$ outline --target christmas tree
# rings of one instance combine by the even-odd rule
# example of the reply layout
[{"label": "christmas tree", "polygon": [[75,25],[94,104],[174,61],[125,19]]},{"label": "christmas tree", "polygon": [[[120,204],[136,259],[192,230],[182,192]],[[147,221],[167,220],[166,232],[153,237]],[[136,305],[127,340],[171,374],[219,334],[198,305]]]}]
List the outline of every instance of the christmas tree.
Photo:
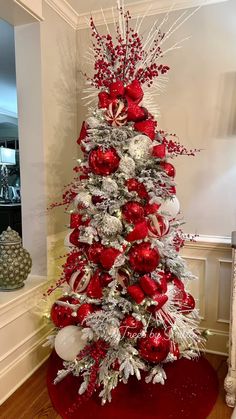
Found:
[{"label": "christmas tree", "polygon": [[[64,368],[58,371],[55,384],[68,374],[83,377],[76,404],[86,401],[97,388],[102,402],[111,401],[111,393],[120,381],[127,383],[130,375],[135,375],[139,381],[142,377],[148,382],[165,384],[165,364],[176,360],[181,357],[192,358],[198,356],[203,340],[197,327],[198,317],[194,299],[186,290],[186,283],[193,278],[179,254],[185,238],[181,228],[182,220],[178,218],[179,204],[176,194],[175,168],[170,161],[179,155],[194,155],[196,150],[188,150],[177,142],[175,136],[160,130],[152,112],[155,108],[150,93],[161,85],[169,67],[161,62],[164,52],[162,46],[179,24],[178,19],[165,34],[154,24],[145,39],[138,34],[141,25],[136,25],[137,29],[132,29],[130,13],[119,7],[119,22],[115,25],[116,35],[100,35],[91,17],[92,40],[94,65],[94,74],[91,78],[87,76],[87,98],[95,95],[90,91],[96,87],[98,104],[83,124],[78,141],[84,156],[75,168],[76,178],[63,195],[64,203],[71,212],[70,231],[68,238],[69,249],[62,276],[56,285],[65,290],[64,295],[55,302],[51,309],[51,319],[56,327],[55,350],[64,361]],[[144,107],[145,95],[151,107]],[[177,42],[170,50],[179,46]]]}]

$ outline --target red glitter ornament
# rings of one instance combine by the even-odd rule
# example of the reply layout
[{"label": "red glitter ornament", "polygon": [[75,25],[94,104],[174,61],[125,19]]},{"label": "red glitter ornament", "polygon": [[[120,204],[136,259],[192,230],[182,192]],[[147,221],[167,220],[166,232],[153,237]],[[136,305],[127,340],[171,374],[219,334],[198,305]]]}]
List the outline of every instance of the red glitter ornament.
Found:
[{"label": "red glitter ornament", "polygon": [[101,243],[97,242],[95,242],[88,247],[87,252],[88,259],[92,262],[96,264],[99,263],[99,258],[101,253],[104,249],[104,247]]},{"label": "red glitter ornament", "polygon": [[77,317],[80,324],[84,325],[86,321],[86,317],[95,311],[96,307],[96,306],[93,305],[88,303],[84,303],[78,308],[77,313]]},{"label": "red glitter ornament", "polygon": [[158,250],[156,249],[151,248],[151,244],[149,242],[145,242],[145,243],[136,244],[136,245],[132,247],[129,253],[129,261],[132,268],[135,272],[146,273],[148,273],[154,271],[157,267],[159,263],[160,258]]},{"label": "red glitter ornament", "polygon": [[170,163],[166,162],[162,162],[161,161],[160,166],[165,172],[168,176],[174,178],[176,173],[174,166]]},{"label": "red glitter ornament", "polygon": [[131,202],[127,202],[122,208],[122,214],[125,220],[130,223],[134,223],[133,224],[139,221],[143,220],[144,216],[144,211],[143,206],[139,203],[135,201],[129,201]]},{"label": "red glitter ornament", "polygon": [[137,320],[131,315],[128,315],[122,320],[119,331],[120,329],[121,336],[127,337],[132,339],[133,338],[137,338],[139,333],[141,332],[143,328],[143,324],[141,321]]},{"label": "red glitter ornament", "polygon": [[132,231],[126,236],[126,240],[130,242],[140,240],[142,240],[148,236],[148,225],[146,221],[147,220],[144,220],[136,223]]},{"label": "red glitter ornament", "polygon": [[108,149],[104,150],[100,147],[98,147],[90,152],[89,157],[89,166],[93,173],[100,175],[105,176],[109,175],[117,170],[119,166],[120,157],[118,155],[116,151],[112,146]]},{"label": "red glitter ornament", "polygon": [[166,155],[166,148],[165,144],[160,144],[153,146],[152,151],[152,155],[156,158],[160,159],[164,159]]},{"label": "red glitter ornament", "polygon": [[138,348],[140,356],[146,361],[151,362],[158,363],[163,361],[167,356],[170,350],[170,341],[168,337],[165,333],[163,329],[153,329],[144,337],[139,339],[138,344]]},{"label": "red glitter ornament", "polygon": [[142,289],[139,285],[131,285],[127,287],[127,291],[130,296],[134,299],[136,303],[140,304],[145,298],[145,295]]},{"label": "red glitter ornament", "polygon": [[75,310],[75,316],[71,315],[73,314],[73,310],[72,308],[68,306],[61,305],[57,302],[67,302],[70,304],[78,304],[79,301],[69,296],[65,296],[60,298],[52,305],[51,310],[51,314],[50,312],[52,322],[54,323],[56,327],[61,328],[71,325],[75,325],[79,322],[78,315]]},{"label": "red glitter ornament", "polygon": [[109,248],[104,248],[104,249],[100,254],[99,258],[100,262],[104,269],[110,270],[112,267],[115,261],[115,260],[120,253],[121,252],[117,249],[111,247]]}]

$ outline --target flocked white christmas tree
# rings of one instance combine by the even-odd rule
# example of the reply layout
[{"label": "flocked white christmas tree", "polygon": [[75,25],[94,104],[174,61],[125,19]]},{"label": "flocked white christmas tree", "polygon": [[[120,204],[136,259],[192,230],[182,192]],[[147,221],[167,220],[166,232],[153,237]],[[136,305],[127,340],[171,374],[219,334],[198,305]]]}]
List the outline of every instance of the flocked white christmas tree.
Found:
[{"label": "flocked white christmas tree", "polygon": [[176,194],[175,169],[170,160],[179,155],[194,155],[196,150],[188,150],[176,141],[176,137],[160,130],[152,114],[156,112],[154,96],[156,90],[161,88],[169,68],[160,62],[165,52],[179,47],[179,42],[163,51],[163,44],[189,16],[184,12],[164,34],[161,30],[169,15],[162,20],[158,28],[155,23],[145,38],[139,35],[141,23],[136,22],[136,28],[132,29],[130,14],[119,6],[115,37],[100,34],[91,17],[92,44],[93,52],[88,55],[94,59],[94,76],[87,79],[86,98],[94,101],[94,91],[98,90],[98,104],[83,124],[78,142],[84,155],[75,169],[78,177],[64,193],[64,202],[71,211],[70,232],[66,242],[70,247],[62,276],[56,285],[63,288],[68,284],[66,293],[53,304],[50,315],[56,327],[55,350],[64,361],[64,368],[58,372],[55,383],[70,373],[83,378],[75,408],[98,388],[103,403],[111,399],[111,391],[120,381],[127,382],[130,375],[135,375],[139,381],[144,370],[147,382],[163,384],[166,378],[165,364],[181,357],[193,358],[198,356],[203,340],[197,327],[198,317],[194,299],[185,289],[187,281],[193,279],[179,253],[185,238],[180,227],[183,222],[178,220],[179,204]]}]

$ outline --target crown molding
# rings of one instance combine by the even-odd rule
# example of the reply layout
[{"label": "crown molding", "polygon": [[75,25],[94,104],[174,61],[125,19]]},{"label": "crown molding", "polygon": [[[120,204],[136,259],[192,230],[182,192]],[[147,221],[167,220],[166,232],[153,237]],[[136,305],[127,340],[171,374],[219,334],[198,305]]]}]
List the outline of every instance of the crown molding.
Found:
[{"label": "crown molding", "polygon": [[[144,16],[151,16],[156,15],[170,11],[178,10],[208,5],[227,1],[229,0],[169,0],[147,1],[143,0],[142,2],[134,3],[126,5],[126,9],[130,11],[132,18],[135,18]],[[84,13],[79,15],[77,26],[77,30],[83,29],[88,27],[87,21],[90,17],[92,15],[97,27],[98,25],[104,25],[104,17],[108,24],[113,22],[113,17],[112,8],[106,8],[108,9],[103,9],[103,13],[100,8],[100,10],[95,10],[88,13]],[[115,1],[114,4],[115,7]]]},{"label": "crown molding", "polygon": [[[104,17],[108,24],[113,22],[113,15],[112,8],[102,9],[85,12],[87,13],[78,14],[74,8],[65,0],[43,0],[75,30],[79,30],[87,28],[88,24],[87,22],[91,15],[96,23],[96,26],[104,25]],[[227,0],[174,0],[167,0],[149,1],[143,0],[142,2],[127,4],[125,8],[130,10],[133,19],[143,15],[149,16],[156,15],[170,11],[178,10],[214,4],[229,1]],[[114,10],[116,6],[114,1]]]},{"label": "crown molding", "polygon": [[34,4],[30,4],[33,3],[25,0],[14,0],[14,3],[20,7],[34,19],[34,20],[39,21],[39,22],[44,20],[42,14],[42,0],[38,1],[37,7],[36,8]]},{"label": "crown molding", "polygon": [[66,0],[44,0],[56,13],[70,25],[73,29],[77,30],[78,28],[79,15],[78,14],[70,5]]}]

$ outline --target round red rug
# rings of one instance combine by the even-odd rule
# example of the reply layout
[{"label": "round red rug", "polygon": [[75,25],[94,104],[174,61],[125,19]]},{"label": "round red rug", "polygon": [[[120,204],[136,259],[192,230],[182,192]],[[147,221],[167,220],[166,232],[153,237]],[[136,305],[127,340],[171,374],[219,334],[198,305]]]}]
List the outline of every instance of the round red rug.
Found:
[{"label": "round red rug", "polygon": [[70,375],[58,384],[54,385],[53,380],[56,376],[57,370],[62,367],[62,362],[54,352],[50,356],[47,379],[48,390],[53,406],[63,419],[107,419],[203,419],[207,418],[215,403],[218,393],[218,379],[215,371],[207,360],[203,357],[193,361],[181,359],[171,364],[167,364],[165,368],[167,376],[166,384],[163,386],[159,384],[146,384],[144,380],[140,381],[132,377],[129,381],[127,385],[121,383],[113,392],[112,402],[101,407],[99,396],[95,395],[87,402],[80,406],[77,412],[71,416],[66,415],[65,413],[75,400],[80,383],[79,379]]}]

